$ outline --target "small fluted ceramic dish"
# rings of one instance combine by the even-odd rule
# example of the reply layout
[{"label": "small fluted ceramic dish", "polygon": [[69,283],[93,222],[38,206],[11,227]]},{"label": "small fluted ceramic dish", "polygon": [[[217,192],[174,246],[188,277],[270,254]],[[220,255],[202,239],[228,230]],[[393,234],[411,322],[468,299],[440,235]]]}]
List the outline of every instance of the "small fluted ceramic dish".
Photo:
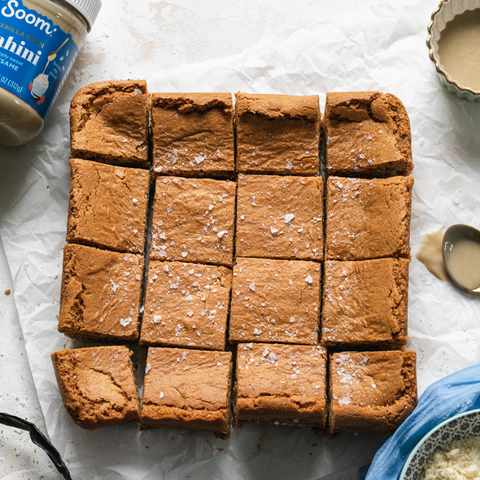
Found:
[{"label": "small fluted ceramic dish", "polygon": [[431,21],[428,26],[428,32],[427,43],[430,58],[435,65],[436,71],[441,83],[451,92],[464,99],[471,101],[480,101],[480,90],[475,90],[464,86],[452,76],[452,72],[447,72],[441,64],[438,53],[440,35],[445,28],[448,22],[451,22],[455,16],[465,12],[480,9],[480,0],[442,0],[438,7],[432,14]]},{"label": "small fluted ceramic dish", "polygon": [[437,450],[448,445],[452,442],[458,440],[462,440],[469,437],[480,437],[480,410],[473,410],[455,416],[438,425],[423,437],[408,457],[402,470],[400,475],[399,480],[417,480],[430,456]]}]

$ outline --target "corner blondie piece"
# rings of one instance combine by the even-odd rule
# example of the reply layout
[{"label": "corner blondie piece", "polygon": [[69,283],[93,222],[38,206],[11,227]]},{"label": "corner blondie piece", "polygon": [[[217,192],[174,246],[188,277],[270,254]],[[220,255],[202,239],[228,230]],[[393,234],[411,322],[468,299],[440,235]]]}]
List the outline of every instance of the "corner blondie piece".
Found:
[{"label": "corner blondie piece", "polygon": [[319,312],[320,300],[320,264],[313,262],[238,258],[233,270],[232,296],[230,316],[229,339],[231,343],[246,342],[277,342],[314,345],[318,343]]},{"label": "corner blondie piece", "polygon": [[281,345],[275,344],[239,344],[237,352],[236,376],[234,412],[235,422],[237,426],[250,422],[311,426],[323,431],[326,421],[326,350],[319,346]]},{"label": "corner blondie piece", "polygon": [[413,168],[412,157],[410,123],[407,113],[401,101],[393,95],[376,92],[343,92],[341,93],[327,93],[325,112],[326,148],[326,171],[328,175],[341,175],[359,177],[380,177],[410,174]]},{"label": "corner blondie piece", "polygon": [[410,415],[417,403],[416,356],[414,351],[391,350],[393,351],[363,352],[348,352],[336,353],[330,356],[330,378],[329,383],[330,397],[329,430],[331,434],[343,432],[358,432],[391,433]]},{"label": "corner blondie piece", "polygon": [[134,421],[139,419],[139,402],[133,367],[131,359],[132,352],[126,346],[102,346],[70,350],[66,349],[56,352],[51,355],[53,365],[60,392],[66,409],[73,421],[81,427],[90,430]]},{"label": "corner blondie piece", "polygon": [[206,176],[227,177],[233,176],[235,168],[234,153],[233,110],[232,98],[230,93],[155,93],[151,95],[152,115],[153,154],[153,170],[157,175]]},{"label": "corner blondie piece", "polygon": [[105,248],[117,251],[144,254],[148,197],[149,191],[149,172],[144,170],[112,166],[86,160],[70,159],[71,174],[70,195],[67,229],[67,241]]},{"label": "corner blondie piece", "polygon": [[93,159],[103,162],[119,165],[145,168],[149,168],[148,151],[148,99],[146,82],[142,80],[120,80],[94,83],[79,90],[72,99],[70,111],[71,145],[71,155],[78,158]]},{"label": "corner blondie piece", "polygon": [[123,254],[75,244],[67,244],[64,248],[63,272],[58,330],[71,338],[134,341],[138,339],[139,311],[143,273],[144,257],[131,254]]},{"label": "corner blondie piece", "polygon": [[226,333],[231,285],[232,271],[226,267],[174,262],[164,262],[152,260],[149,267],[144,314],[142,324],[140,343],[147,345],[160,345],[189,347],[213,350],[224,350],[226,345]]},{"label": "corner blondie piece", "polygon": [[307,177],[248,175],[240,175],[238,179],[236,246],[236,256],[309,260],[323,260],[323,185],[321,177]]},{"label": "corner blondie piece", "polygon": [[190,350],[171,348],[149,348],[147,358],[141,416],[141,423],[144,428],[155,427],[185,428],[189,429],[211,431],[221,438],[228,438],[230,423],[230,390],[232,378],[232,352],[221,352]]},{"label": "corner blondie piece", "polygon": [[245,173],[266,173],[296,175],[316,175],[319,171],[319,147],[320,117],[319,100],[317,95],[305,96],[268,95],[237,93],[235,106],[237,127],[237,171]]},{"label": "corner blondie piece", "polygon": [[357,179],[341,177],[330,177],[327,182],[327,200],[325,254],[326,259],[345,260],[357,260],[390,257],[410,257],[410,225],[413,178],[399,176],[386,179]]},{"label": "corner blondie piece", "polygon": [[366,348],[379,347],[390,348],[407,344],[408,259],[385,258],[381,259],[351,262],[326,261],[324,266],[322,336],[322,344],[328,347],[345,348],[355,346]]},{"label": "corner blondie piece", "polygon": [[236,185],[234,182],[208,179],[191,179],[176,177],[160,177],[156,179],[155,201],[153,212],[152,241],[150,257],[154,259],[165,260],[175,260],[196,263],[205,263],[228,266],[232,266],[233,258],[233,245]]}]

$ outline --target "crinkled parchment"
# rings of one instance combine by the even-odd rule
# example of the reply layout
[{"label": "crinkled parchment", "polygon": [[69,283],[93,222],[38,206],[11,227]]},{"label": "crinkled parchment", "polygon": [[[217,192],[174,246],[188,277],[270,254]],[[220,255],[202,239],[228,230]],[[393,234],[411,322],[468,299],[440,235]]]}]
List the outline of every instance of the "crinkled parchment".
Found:
[{"label": "crinkled parchment", "polygon": [[[0,179],[1,232],[15,284],[15,295],[34,379],[51,438],[69,464],[75,479],[195,479],[312,479],[344,467],[368,462],[385,437],[372,435],[340,435],[333,439],[318,437],[308,428],[250,425],[233,431],[229,441],[217,440],[211,434],[164,429],[140,432],[136,424],[88,432],[73,424],[62,405],[49,356],[50,352],[75,344],[57,332],[62,256],[65,237],[69,182],[68,106],[73,93],[84,84],[107,78],[93,76],[74,85],[71,78],[52,111],[41,137],[20,149],[0,148],[2,175]],[[413,255],[417,250],[425,233],[445,228],[453,223],[465,223],[480,227],[480,105],[460,100],[440,86],[425,47],[427,16],[419,15],[421,0],[411,0],[403,6],[380,6],[345,14],[335,21],[320,21],[286,32],[235,56],[158,72],[153,62],[147,79],[150,91],[217,91],[298,94],[320,94],[322,106],[327,91],[377,90],[394,93],[405,103],[411,121],[415,167],[411,241]],[[410,270],[409,316],[410,347],[418,352],[418,384],[420,393],[435,380],[479,360],[480,318],[480,299],[461,292],[449,283],[438,281],[413,257]],[[131,76],[118,65],[111,77]]]}]

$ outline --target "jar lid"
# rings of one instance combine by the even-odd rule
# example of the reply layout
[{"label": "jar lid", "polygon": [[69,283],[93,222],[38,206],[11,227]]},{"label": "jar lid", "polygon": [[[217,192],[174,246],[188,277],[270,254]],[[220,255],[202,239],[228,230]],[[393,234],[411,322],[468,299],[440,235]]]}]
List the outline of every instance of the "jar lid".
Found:
[{"label": "jar lid", "polygon": [[84,16],[88,23],[88,31],[90,31],[96,19],[102,5],[102,0],[64,0],[80,12]]}]

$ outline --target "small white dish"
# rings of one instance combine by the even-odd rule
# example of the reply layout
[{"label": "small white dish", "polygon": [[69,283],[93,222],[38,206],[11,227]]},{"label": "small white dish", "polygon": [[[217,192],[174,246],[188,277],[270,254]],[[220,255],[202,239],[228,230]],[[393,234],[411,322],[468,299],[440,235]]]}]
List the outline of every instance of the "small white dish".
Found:
[{"label": "small white dish", "polygon": [[436,71],[441,83],[451,92],[464,99],[471,101],[480,101],[480,92],[463,86],[451,76],[443,67],[439,59],[438,52],[439,47],[438,43],[441,33],[445,28],[447,23],[453,20],[454,17],[468,11],[480,9],[480,0],[442,0],[436,10],[432,13],[431,20],[428,26],[428,36],[426,41],[430,58],[435,65]]},{"label": "small white dish", "polygon": [[463,413],[455,416],[441,423],[426,434],[413,450],[406,461],[400,475],[399,480],[417,480],[422,472],[425,464],[429,458],[436,450],[446,446],[452,442],[458,440],[462,440],[469,437],[480,436],[480,409]]}]

